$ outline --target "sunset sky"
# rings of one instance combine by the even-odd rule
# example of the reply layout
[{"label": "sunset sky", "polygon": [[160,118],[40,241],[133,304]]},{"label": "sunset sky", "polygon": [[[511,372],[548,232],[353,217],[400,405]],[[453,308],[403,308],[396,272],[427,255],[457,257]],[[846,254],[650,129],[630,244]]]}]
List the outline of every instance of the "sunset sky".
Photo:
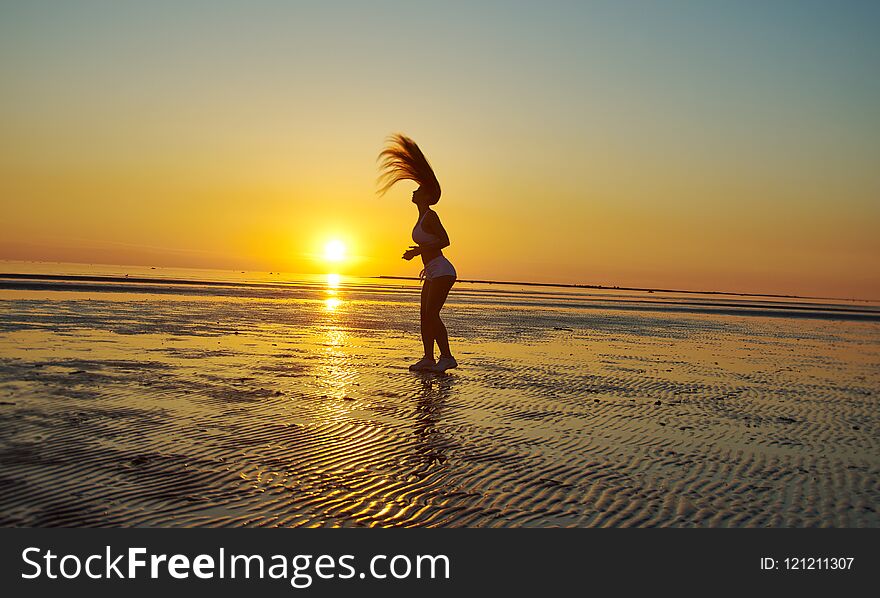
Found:
[{"label": "sunset sky", "polygon": [[0,258],[303,272],[328,272],[323,250],[330,240],[344,243],[346,256],[331,268],[351,275],[417,275],[421,264],[400,260],[417,214],[408,197],[415,186],[403,183],[381,198],[375,197],[376,157],[387,134],[400,131],[416,139],[432,163],[444,190],[437,209],[452,239],[448,254],[462,278],[522,280],[880,298],[880,2],[418,2],[401,2],[0,2]]}]

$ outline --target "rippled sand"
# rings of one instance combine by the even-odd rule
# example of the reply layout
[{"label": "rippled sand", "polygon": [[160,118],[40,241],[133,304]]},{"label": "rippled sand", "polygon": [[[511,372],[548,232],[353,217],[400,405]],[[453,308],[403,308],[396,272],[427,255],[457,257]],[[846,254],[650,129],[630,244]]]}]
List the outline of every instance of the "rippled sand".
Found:
[{"label": "rippled sand", "polygon": [[0,289],[0,525],[19,526],[878,526],[880,502],[880,323],[876,318],[799,317],[738,309],[647,305],[541,293],[454,289],[444,315],[461,368],[446,375],[412,374],[406,366],[419,357],[417,288],[356,287],[229,290],[108,288],[84,283],[72,290],[11,285]]}]

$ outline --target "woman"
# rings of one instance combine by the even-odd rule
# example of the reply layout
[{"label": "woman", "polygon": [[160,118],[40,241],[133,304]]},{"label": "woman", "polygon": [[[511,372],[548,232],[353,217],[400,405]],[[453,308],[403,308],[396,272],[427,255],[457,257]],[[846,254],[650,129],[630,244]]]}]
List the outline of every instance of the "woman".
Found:
[{"label": "woman", "polygon": [[[441,373],[458,365],[449,348],[447,331],[440,317],[440,311],[456,278],[456,272],[452,264],[442,255],[442,249],[450,245],[449,238],[436,213],[429,208],[440,200],[441,192],[440,185],[430,165],[416,143],[411,139],[400,134],[395,134],[389,138],[386,149],[380,153],[380,195],[384,195],[397,181],[412,180],[420,185],[412,194],[412,201],[418,207],[419,217],[412,233],[413,240],[416,244],[403,253],[403,259],[410,260],[420,254],[424,266],[420,278],[424,279],[421,294],[420,318],[424,355],[419,361],[409,367],[412,371],[429,371]],[[434,344],[435,340],[440,351],[439,361],[434,361]]]}]

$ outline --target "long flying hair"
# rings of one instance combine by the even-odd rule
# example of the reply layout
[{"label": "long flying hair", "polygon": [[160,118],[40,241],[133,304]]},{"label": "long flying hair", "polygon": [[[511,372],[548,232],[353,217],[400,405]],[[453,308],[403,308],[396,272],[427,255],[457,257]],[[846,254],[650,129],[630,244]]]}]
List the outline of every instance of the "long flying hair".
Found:
[{"label": "long flying hair", "polygon": [[379,154],[380,170],[378,181],[379,186],[378,195],[383,195],[396,183],[402,180],[413,180],[432,195],[431,206],[440,200],[441,190],[440,185],[431,166],[418,146],[412,139],[397,132],[386,139],[386,148]]}]

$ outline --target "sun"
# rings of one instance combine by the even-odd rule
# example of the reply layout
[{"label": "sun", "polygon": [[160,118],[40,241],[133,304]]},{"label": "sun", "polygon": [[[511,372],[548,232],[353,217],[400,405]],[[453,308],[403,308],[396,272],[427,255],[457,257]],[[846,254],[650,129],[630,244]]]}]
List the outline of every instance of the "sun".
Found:
[{"label": "sun", "polygon": [[331,262],[339,262],[345,259],[346,253],[346,246],[341,240],[329,240],[324,247],[324,260]]}]

